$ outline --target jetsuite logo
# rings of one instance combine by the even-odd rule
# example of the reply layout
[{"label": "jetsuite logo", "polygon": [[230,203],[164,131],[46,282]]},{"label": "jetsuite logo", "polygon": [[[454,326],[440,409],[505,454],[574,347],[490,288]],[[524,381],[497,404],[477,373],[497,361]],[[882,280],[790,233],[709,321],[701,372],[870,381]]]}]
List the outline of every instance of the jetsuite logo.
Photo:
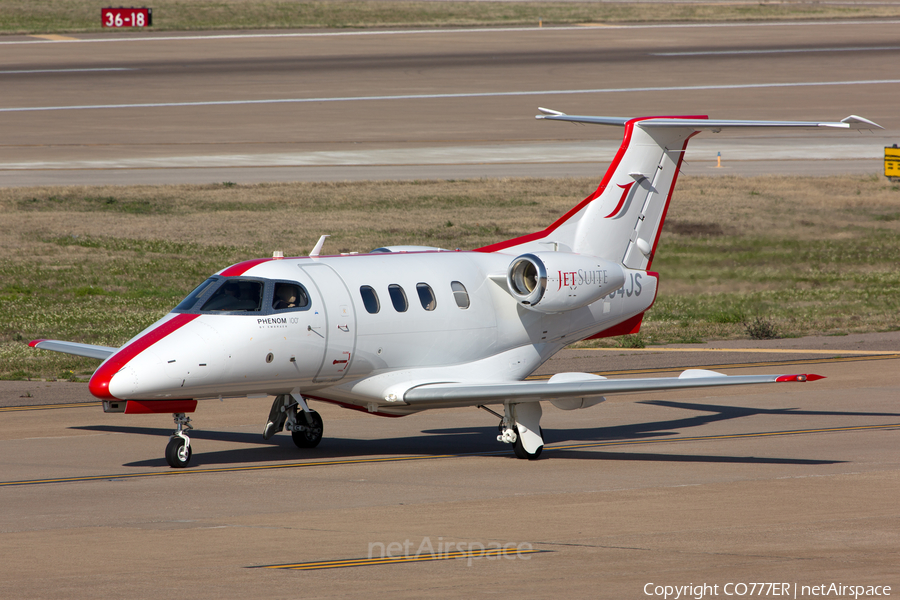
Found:
[{"label": "jetsuite logo", "polygon": [[609,279],[609,275],[606,269],[587,270],[579,269],[576,271],[558,271],[558,281],[559,279],[558,291],[564,286],[574,288],[586,285],[600,287],[608,283]]}]

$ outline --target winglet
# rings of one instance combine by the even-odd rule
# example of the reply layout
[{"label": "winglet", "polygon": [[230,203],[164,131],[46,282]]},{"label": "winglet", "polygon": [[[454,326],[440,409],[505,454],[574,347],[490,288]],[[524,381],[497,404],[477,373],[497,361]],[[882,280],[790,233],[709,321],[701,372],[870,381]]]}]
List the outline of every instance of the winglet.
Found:
[{"label": "winglet", "polygon": [[864,130],[883,129],[885,128],[874,122],[856,115],[851,115],[840,122],[848,125],[850,129],[857,130]]}]

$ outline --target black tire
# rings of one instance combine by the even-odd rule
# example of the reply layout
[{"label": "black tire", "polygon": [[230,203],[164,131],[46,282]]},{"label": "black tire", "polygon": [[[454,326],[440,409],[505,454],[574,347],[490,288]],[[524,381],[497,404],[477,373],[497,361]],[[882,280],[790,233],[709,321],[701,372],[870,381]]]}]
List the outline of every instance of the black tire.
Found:
[{"label": "black tire", "polygon": [[192,454],[192,450],[190,446],[185,447],[185,440],[178,436],[173,436],[168,443],[165,454],[166,460],[170,467],[175,468],[183,468],[187,466],[190,460]]},{"label": "black tire", "polygon": [[[309,413],[298,412],[298,421],[302,424],[306,425],[310,428],[302,431],[292,431],[292,438],[296,446],[300,448],[314,448],[320,443],[323,436],[323,421],[318,412],[313,411]],[[307,414],[313,420],[310,426],[306,420]]]},{"label": "black tire", "polygon": [[[540,457],[543,449],[543,445],[540,446],[535,453],[529,453],[523,446],[521,440],[521,436],[517,436],[516,440],[513,445],[515,454],[519,459],[536,460]],[[541,427],[540,433],[543,440],[543,432]]]}]

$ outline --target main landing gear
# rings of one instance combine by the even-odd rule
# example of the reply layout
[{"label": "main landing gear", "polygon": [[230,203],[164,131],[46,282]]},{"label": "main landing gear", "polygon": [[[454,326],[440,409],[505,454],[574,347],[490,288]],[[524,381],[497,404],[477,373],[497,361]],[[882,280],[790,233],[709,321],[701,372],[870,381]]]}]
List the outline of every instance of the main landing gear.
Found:
[{"label": "main landing gear", "polygon": [[[267,424],[263,433],[263,438],[267,440],[285,428],[291,432],[295,445],[301,448],[313,448],[319,444],[323,435],[323,421],[319,413],[310,409],[300,394],[285,394],[277,396],[271,408]],[[298,407],[302,409],[298,412]]]},{"label": "main landing gear", "polygon": [[192,453],[190,445],[190,440],[184,431],[194,429],[190,424],[191,419],[183,413],[174,413],[173,416],[177,429],[170,438],[165,453],[167,463],[174,468],[182,468],[187,466],[190,460]]},{"label": "main landing gear", "polygon": [[481,408],[501,418],[499,426],[500,435],[496,436],[498,441],[512,444],[516,456],[521,459],[535,460],[541,455],[543,448],[543,433],[540,427],[540,421],[542,410],[539,402],[529,402],[527,403],[505,403],[505,413],[502,417],[497,413],[483,406]]}]

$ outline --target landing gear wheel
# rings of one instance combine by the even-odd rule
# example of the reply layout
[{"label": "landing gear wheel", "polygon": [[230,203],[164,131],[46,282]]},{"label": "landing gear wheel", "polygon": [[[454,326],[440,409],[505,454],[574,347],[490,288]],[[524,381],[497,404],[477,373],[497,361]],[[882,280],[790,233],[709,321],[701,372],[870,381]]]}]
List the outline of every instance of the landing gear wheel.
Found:
[{"label": "landing gear wheel", "polygon": [[179,436],[173,436],[168,443],[165,454],[167,463],[173,468],[183,468],[187,466],[190,460],[192,453],[190,446],[186,445],[185,439]]},{"label": "landing gear wheel", "polygon": [[296,446],[300,448],[314,448],[319,444],[323,436],[323,421],[318,412],[312,411],[308,413],[304,412],[298,414],[297,420],[304,425],[303,431],[292,431],[292,438]]},{"label": "landing gear wheel", "polygon": [[[518,435],[513,445],[515,455],[520,459],[534,460],[538,459],[541,454],[543,449],[543,445],[539,447],[535,453],[529,453],[524,447],[522,443],[522,437]],[[541,438],[543,438],[543,432],[541,427],[540,432]]]}]

